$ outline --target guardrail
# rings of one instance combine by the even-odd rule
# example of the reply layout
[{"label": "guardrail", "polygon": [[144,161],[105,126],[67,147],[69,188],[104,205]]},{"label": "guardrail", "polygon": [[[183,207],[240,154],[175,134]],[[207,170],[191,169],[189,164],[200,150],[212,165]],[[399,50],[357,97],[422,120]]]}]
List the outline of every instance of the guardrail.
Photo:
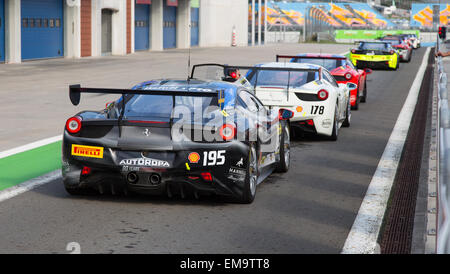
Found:
[{"label": "guardrail", "polygon": [[[438,100],[438,122],[438,157],[438,186],[437,190],[438,194],[437,205],[437,222],[436,245],[436,253],[441,254],[450,254],[450,218],[448,217],[450,213],[450,114],[448,102],[447,83],[447,75],[444,70],[442,57],[437,57],[436,64],[436,68],[438,72],[438,90],[437,94]],[[442,42],[438,37],[437,40],[437,49],[440,49]]]}]

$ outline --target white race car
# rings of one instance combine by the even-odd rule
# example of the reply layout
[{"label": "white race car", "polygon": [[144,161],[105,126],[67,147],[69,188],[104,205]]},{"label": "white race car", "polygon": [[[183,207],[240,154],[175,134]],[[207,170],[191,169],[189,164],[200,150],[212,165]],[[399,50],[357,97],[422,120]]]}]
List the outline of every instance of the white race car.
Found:
[{"label": "white race car", "polygon": [[[294,112],[294,116],[290,120],[290,126],[304,131],[327,136],[332,140],[337,140],[340,126],[350,127],[351,112],[350,97],[350,90],[356,89],[357,85],[353,83],[338,84],[333,76],[323,66],[305,63],[289,63],[273,62],[252,66],[234,66],[210,63],[204,64],[198,64],[193,67],[190,79],[212,79],[233,82],[253,90],[257,98],[267,107],[271,109],[276,108],[288,109]],[[247,71],[245,77],[243,71]]]},{"label": "white race car", "polygon": [[341,126],[346,127],[350,126],[351,115],[350,94],[349,90],[357,88],[356,84],[352,83],[344,84],[338,84],[335,79],[328,70],[321,66],[311,64],[299,63],[281,63],[273,62],[258,65],[248,71],[246,77],[252,86],[254,86],[255,94],[262,102],[262,103],[270,108],[285,108],[294,112],[294,117],[290,119],[291,127],[301,128],[301,130],[327,136],[332,140],[337,140],[339,130]]}]

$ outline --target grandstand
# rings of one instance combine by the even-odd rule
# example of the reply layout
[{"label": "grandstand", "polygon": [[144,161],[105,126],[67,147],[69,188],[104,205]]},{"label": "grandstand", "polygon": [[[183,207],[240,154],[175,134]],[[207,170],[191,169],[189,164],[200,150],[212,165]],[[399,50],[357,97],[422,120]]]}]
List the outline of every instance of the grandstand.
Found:
[{"label": "grandstand", "polygon": [[[429,3],[425,4],[417,3],[413,3],[411,10],[411,21],[410,23],[411,27],[426,28],[431,28],[433,23],[433,6],[437,4],[433,3]],[[441,25],[445,25],[450,26],[450,4],[440,4],[440,13],[439,17]]]},{"label": "grandstand", "polygon": [[322,10],[323,14],[326,18],[329,24],[336,28],[382,28],[393,27],[395,26],[391,21],[384,17],[377,11],[365,3],[356,3],[352,2],[344,3],[331,3],[317,2],[311,3],[289,2],[276,2],[272,1],[268,3],[268,22],[269,26],[283,24],[294,27],[299,27],[303,26],[305,18],[305,14],[310,7],[314,7]]}]

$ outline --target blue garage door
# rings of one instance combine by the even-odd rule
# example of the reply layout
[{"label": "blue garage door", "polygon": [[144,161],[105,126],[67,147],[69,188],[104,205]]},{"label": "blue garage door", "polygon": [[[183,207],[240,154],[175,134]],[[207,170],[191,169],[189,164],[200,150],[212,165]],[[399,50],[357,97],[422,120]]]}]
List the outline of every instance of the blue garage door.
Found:
[{"label": "blue garage door", "polygon": [[4,17],[5,19],[4,12],[4,0],[0,0],[0,62],[4,62],[5,60],[5,44],[4,46],[5,38],[4,40],[5,34],[5,22]]},{"label": "blue garage door", "polygon": [[21,5],[22,29],[22,39],[21,43],[22,47],[22,60],[59,57],[63,56],[64,41],[63,34],[63,0],[22,0]]},{"label": "blue garage door", "polygon": [[199,8],[191,8],[191,46],[198,46],[199,42]]},{"label": "blue garage door", "polygon": [[150,35],[149,31],[150,19],[150,5],[146,4],[136,4],[135,9],[135,50],[145,50],[149,49],[149,44],[150,40],[149,39]]},{"label": "blue garage door", "polygon": [[176,21],[177,7],[169,6],[166,5],[166,1],[164,1],[164,6],[163,19],[164,23],[163,36],[163,47],[166,48],[175,48],[176,46]]}]

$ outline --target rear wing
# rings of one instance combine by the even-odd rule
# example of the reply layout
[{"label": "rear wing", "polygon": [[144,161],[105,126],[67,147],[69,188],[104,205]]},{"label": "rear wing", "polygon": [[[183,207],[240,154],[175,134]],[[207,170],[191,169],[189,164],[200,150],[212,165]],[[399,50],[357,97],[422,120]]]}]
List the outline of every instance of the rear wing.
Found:
[{"label": "rear wing", "polygon": [[322,56],[304,56],[286,55],[278,55],[277,53],[276,58],[276,62],[279,62],[280,59],[301,59],[299,58],[306,59],[331,59],[340,60],[344,60],[347,58],[345,57],[340,57],[326,56],[328,57]]},{"label": "rear wing", "polygon": [[[315,71],[319,72],[319,76],[321,80],[321,68],[314,69],[310,68],[309,69],[299,68],[277,67],[271,67],[249,66],[238,66],[229,65],[214,63],[205,63],[203,64],[197,64],[193,66],[189,79],[195,79],[195,70],[200,67],[208,67],[206,66],[215,67],[219,67],[223,68],[224,72],[224,76],[228,76],[225,72],[232,70],[247,70],[258,71],[256,70],[263,71],[261,70],[270,71],[282,71],[293,72],[304,71],[308,72]],[[257,83],[257,82],[257,78],[255,82],[255,88]]]},{"label": "rear wing", "polygon": [[[201,97],[218,97],[218,91],[214,90],[202,91],[196,91],[199,89],[186,87],[186,90],[177,90],[171,89],[168,87],[162,87],[158,88],[154,87],[151,89],[125,89],[103,88],[83,88],[79,85],[69,85],[69,95],[72,105],[78,105],[80,101],[81,97],[81,93],[88,93],[111,94],[117,94],[123,96],[127,94],[154,95],[172,96],[173,97],[178,96]],[[206,90],[205,88],[200,90]],[[184,87],[179,87],[181,89]]]},{"label": "rear wing", "polygon": [[[234,72],[237,70],[246,70],[254,72],[261,71],[283,71],[288,72],[288,76],[286,85],[287,89],[286,90],[286,96],[289,101],[289,90],[291,82],[290,83],[291,77],[291,72],[317,72],[319,76],[319,80],[322,80],[322,67],[316,68],[302,68],[280,67],[272,67],[250,66],[238,66],[228,65],[213,63],[205,63],[203,64],[197,64],[193,66],[190,78],[188,79],[195,79],[195,70],[200,67],[218,67],[223,69],[224,77],[225,78],[229,79],[230,75],[229,76],[228,72]],[[255,78],[253,86],[254,92],[256,92],[256,88],[258,85],[258,74],[260,73],[255,73]],[[238,79],[233,77],[234,81],[237,81]],[[250,84],[247,79],[244,79],[246,82]]]}]

